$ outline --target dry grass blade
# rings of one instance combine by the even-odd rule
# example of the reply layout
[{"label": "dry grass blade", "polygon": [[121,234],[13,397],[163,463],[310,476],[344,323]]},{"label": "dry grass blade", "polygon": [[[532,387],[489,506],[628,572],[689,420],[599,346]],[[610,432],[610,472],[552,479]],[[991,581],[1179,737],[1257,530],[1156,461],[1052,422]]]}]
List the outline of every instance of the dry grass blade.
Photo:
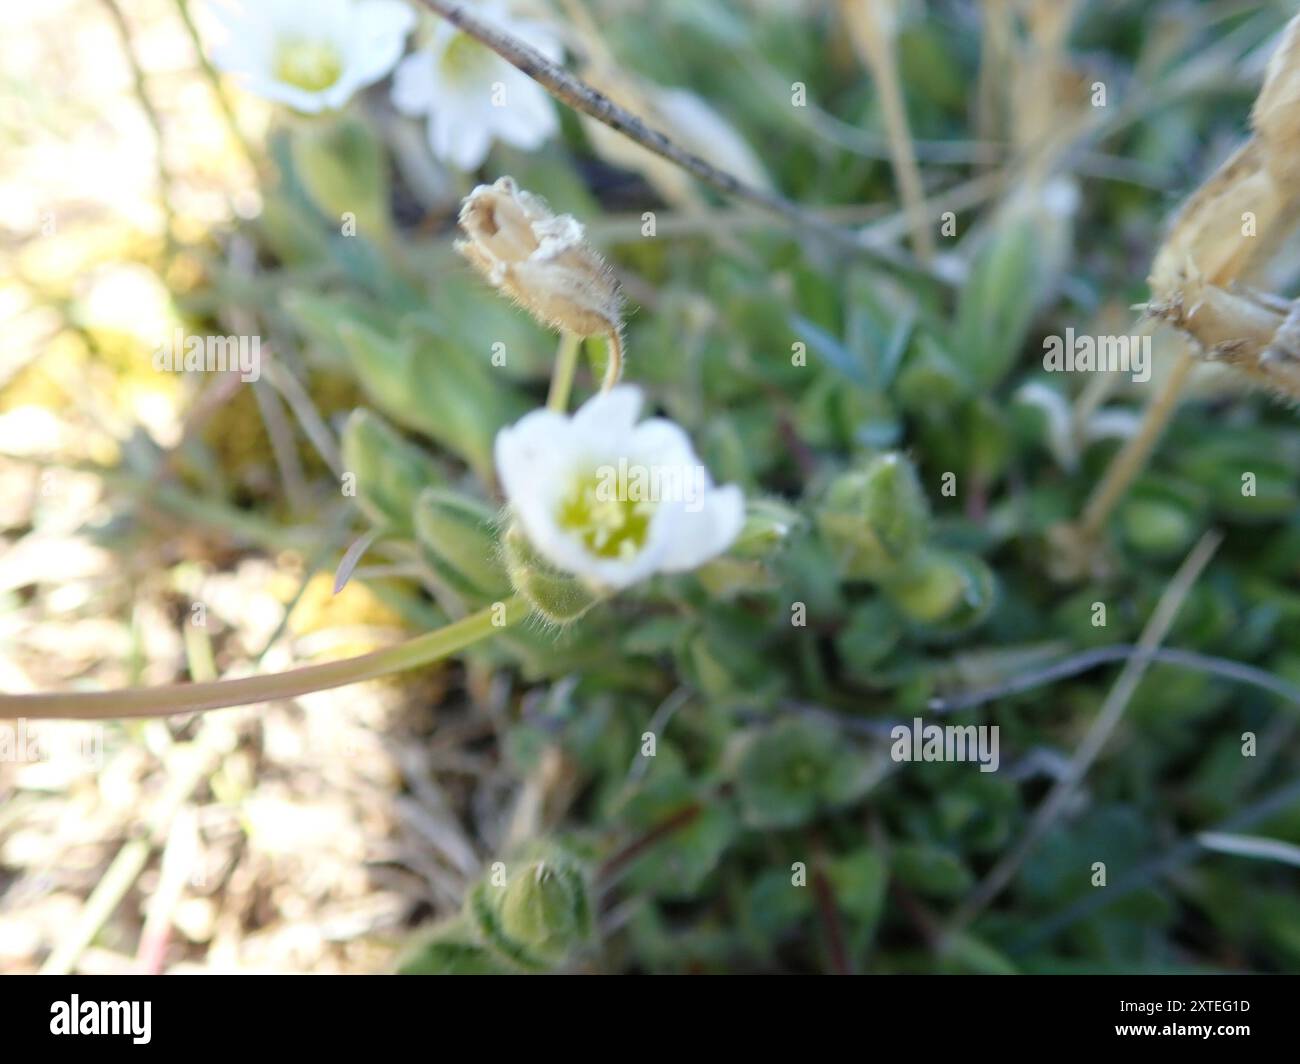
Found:
[{"label": "dry grass blade", "polygon": [[900,195],[908,218],[913,248],[923,261],[929,261],[934,253],[934,240],[927,223],[924,190],[904,103],[902,87],[894,49],[894,36],[899,11],[897,0],[842,0],[841,9],[855,48],[870,70],[878,91],[889,140],[892,163]]}]

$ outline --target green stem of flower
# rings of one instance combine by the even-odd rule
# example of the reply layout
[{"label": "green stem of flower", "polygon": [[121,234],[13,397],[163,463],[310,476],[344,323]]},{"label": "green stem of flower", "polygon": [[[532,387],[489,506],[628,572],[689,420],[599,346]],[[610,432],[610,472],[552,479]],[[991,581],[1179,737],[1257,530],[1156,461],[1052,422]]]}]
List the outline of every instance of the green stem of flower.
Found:
[{"label": "green stem of flower", "polygon": [[607,348],[608,358],[601,391],[608,392],[617,384],[621,377],[623,366],[623,359],[622,336],[618,330],[613,330],[607,336]]},{"label": "green stem of flower", "polygon": [[562,335],[553,372],[547,404],[550,410],[563,413],[567,408],[581,348],[581,338],[573,333],[565,331]]},{"label": "green stem of flower", "polygon": [[446,626],[391,647],[352,658],[301,668],[278,674],[209,682],[86,693],[0,695],[0,718],[41,718],[108,719],[136,717],[161,717],[295,697],[309,692],[339,687],[415,668],[443,659],[526,617],[531,607],[517,594]]}]

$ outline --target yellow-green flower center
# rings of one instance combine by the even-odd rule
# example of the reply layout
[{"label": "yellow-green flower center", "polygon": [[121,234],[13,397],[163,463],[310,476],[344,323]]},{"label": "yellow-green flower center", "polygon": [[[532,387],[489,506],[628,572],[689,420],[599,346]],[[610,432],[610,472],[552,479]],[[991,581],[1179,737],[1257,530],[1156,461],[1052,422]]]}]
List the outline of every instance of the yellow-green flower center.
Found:
[{"label": "yellow-green flower center", "polygon": [[464,32],[458,32],[450,39],[441,56],[440,65],[444,76],[453,80],[461,80],[470,78],[491,64],[494,53]]},{"label": "yellow-green flower center", "polygon": [[330,42],[300,38],[286,38],[277,42],[273,62],[273,73],[277,80],[309,92],[320,92],[335,84],[341,75],[343,67],[343,59],[338,48]]},{"label": "yellow-green flower center", "polygon": [[613,559],[627,559],[636,555],[645,545],[655,504],[619,496],[609,479],[593,472],[576,476],[569,490],[561,499],[557,517],[560,527],[579,536],[588,550],[597,557]]}]

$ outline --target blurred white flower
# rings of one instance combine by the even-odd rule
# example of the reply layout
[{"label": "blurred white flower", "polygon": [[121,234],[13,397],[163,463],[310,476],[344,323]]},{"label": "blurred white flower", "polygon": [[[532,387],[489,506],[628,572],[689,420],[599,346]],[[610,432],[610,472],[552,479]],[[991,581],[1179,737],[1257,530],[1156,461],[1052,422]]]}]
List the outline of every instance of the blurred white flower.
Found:
[{"label": "blurred white flower", "polygon": [[[427,115],[428,140],[435,157],[461,171],[475,171],[483,162],[494,138],[528,151],[537,148],[558,129],[558,117],[547,93],[529,77],[444,19],[435,24],[429,43],[404,59],[395,72],[392,99],[396,109],[412,116]],[[549,59],[559,62],[563,49],[542,25],[512,17],[503,2],[493,1],[475,7],[474,14],[495,27],[530,44]]]},{"label": "blurred white flower", "polygon": [[225,32],[224,40],[212,50],[212,60],[218,68],[237,77],[249,91],[309,114],[341,108],[358,90],[383,78],[401,57],[407,35],[414,23],[414,12],[401,0],[229,0],[208,5]]},{"label": "blurred white flower", "polygon": [[597,589],[620,589],[658,572],[692,570],[730,547],[744,522],[744,499],[737,485],[716,488],[682,428],[669,420],[656,418],[637,423],[643,397],[635,387],[620,386],[591,398],[572,417],[549,410],[534,411],[498,434],[495,447],[496,465],[510,506],[534,550],[560,569],[578,576]]}]

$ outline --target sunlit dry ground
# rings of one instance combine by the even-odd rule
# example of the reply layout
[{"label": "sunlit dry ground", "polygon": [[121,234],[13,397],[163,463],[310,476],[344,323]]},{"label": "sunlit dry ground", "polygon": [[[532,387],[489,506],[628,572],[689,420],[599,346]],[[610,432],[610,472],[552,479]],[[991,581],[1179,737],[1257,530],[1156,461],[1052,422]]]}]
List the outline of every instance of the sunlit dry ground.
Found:
[{"label": "sunlit dry ground", "polygon": [[[351,652],[392,639],[398,622],[358,584],[332,599],[329,579],[294,550],[262,553],[234,548],[225,530],[145,507],[127,514],[108,500],[100,478],[74,470],[79,463],[113,461],[123,446],[165,450],[181,439],[191,384],[153,371],[149,355],[175,321],[167,286],[185,285],[183,254],[166,282],[157,274],[166,228],[159,181],[168,186],[173,233],[186,243],[257,207],[252,173],[196,63],[191,39],[170,0],[125,4],[162,137],[162,156],[106,8],[93,0],[5,6],[0,13],[0,236],[0,688],[9,692],[148,683],[280,669],[321,654]],[[404,928],[453,906],[482,857],[469,838],[493,839],[512,790],[504,769],[464,746],[493,727],[484,717],[453,708],[467,700],[432,675],[402,689],[369,685],[189,719],[128,725],[0,724],[9,755],[0,760],[0,971],[370,971],[389,964]],[[245,131],[266,120],[255,100],[237,101]],[[190,624],[193,602],[205,603],[205,625]]]}]

